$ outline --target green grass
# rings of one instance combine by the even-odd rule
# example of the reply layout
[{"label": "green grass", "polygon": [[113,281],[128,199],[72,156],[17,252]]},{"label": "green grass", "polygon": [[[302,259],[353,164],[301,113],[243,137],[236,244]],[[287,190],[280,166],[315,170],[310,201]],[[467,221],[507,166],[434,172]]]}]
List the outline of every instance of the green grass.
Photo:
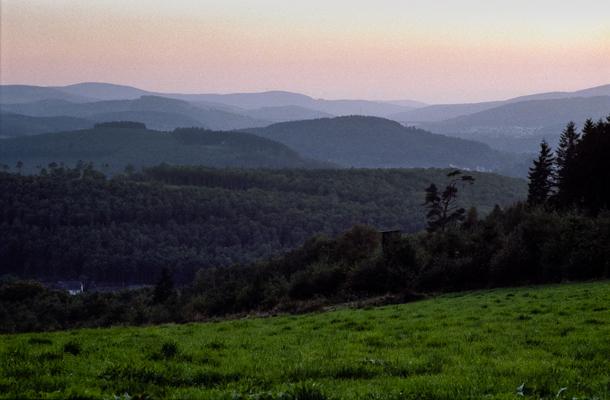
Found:
[{"label": "green grass", "polygon": [[0,336],[0,398],[130,398],[228,399],[522,399],[610,399],[610,282],[602,282],[484,291],[449,295],[410,304],[367,309],[349,309],[309,315],[257,318],[211,323],[132,328],[95,329]]}]

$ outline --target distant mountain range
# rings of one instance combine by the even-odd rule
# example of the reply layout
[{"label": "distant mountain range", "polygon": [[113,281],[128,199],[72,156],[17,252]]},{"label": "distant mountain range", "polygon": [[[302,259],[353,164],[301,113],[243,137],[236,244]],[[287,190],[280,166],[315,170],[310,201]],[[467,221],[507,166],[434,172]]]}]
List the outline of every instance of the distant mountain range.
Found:
[{"label": "distant mountain range", "polygon": [[610,84],[573,92],[553,92],[536,94],[499,101],[465,104],[428,105],[411,100],[384,101],[315,99],[302,94],[282,91],[273,91],[257,93],[205,94],[158,93],[127,86],[99,83],[80,83],[74,85],[55,87],[45,87],[21,85],[0,85],[0,138],[13,137],[89,127],[97,122],[124,120],[143,122],[151,129],[169,131],[179,127],[200,127],[215,130],[238,130],[263,127],[278,123],[356,115],[380,117],[397,121],[406,126],[413,126],[435,133],[483,142],[496,149],[504,151],[530,153],[536,152],[540,140],[545,139],[554,145],[566,123],[572,120],[578,123],[589,117],[596,119],[610,114]]},{"label": "distant mountain range", "polygon": [[18,161],[24,162],[24,171],[34,172],[38,166],[45,167],[52,162],[74,165],[79,161],[93,162],[96,167],[106,172],[122,171],[126,166],[144,167],[167,163],[177,165],[200,165],[212,167],[263,168],[329,168],[330,164],[307,160],[283,144],[243,132],[219,132],[200,129],[185,128],[168,133],[141,128],[110,127],[51,133],[0,140],[0,163],[14,167]]},{"label": "distant mountain range", "polygon": [[[194,105],[185,101],[155,96],[142,96],[133,100],[109,100],[81,103],[75,103],[64,100],[52,99],[40,100],[36,102],[0,105],[1,111],[36,117],[65,116],[80,118],[95,122],[125,120],[141,122],[153,129],[164,130],[171,130],[178,127],[202,127],[214,130],[229,130],[268,125],[271,121],[262,121],[248,116],[212,108],[206,108]],[[5,136],[18,136],[10,133]]]},{"label": "distant mountain range", "polygon": [[[424,104],[406,100],[396,102],[385,102],[362,100],[331,100],[317,99],[301,94],[282,91],[272,91],[257,93],[214,94],[188,94],[151,92],[128,86],[99,83],[81,83],[73,85],[58,87],[43,87],[19,85],[8,85],[0,86],[0,104],[28,103],[42,100],[59,99],[75,102],[110,100],[133,100],[143,96],[157,96],[182,100],[211,108],[223,109],[239,113],[244,110],[256,110],[262,108],[296,106],[308,110],[335,116],[344,115],[371,115],[384,117],[404,111],[408,111]],[[288,117],[281,117],[283,121]]]}]

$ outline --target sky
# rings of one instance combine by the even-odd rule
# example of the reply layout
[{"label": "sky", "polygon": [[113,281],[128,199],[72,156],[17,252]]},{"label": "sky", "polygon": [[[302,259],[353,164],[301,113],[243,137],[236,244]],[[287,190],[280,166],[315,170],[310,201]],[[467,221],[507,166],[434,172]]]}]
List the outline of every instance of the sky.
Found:
[{"label": "sky", "polygon": [[545,91],[570,91],[610,83],[610,1],[606,0],[367,0],[0,0],[0,84],[60,85],[90,81],[126,84],[154,91],[196,93],[219,93],[288,90],[328,99],[359,98],[382,100],[413,99],[431,103],[466,102],[501,99]]}]

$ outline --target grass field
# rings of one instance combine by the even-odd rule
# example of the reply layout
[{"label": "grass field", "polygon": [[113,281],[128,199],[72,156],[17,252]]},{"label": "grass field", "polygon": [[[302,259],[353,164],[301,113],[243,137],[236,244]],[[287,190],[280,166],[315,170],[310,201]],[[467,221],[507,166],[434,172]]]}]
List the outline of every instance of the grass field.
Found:
[{"label": "grass field", "polygon": [[84,398],[269,399],[537,399],[610,399],[610,282],[602,282],[484,291],[449,295],[409,304],[367,309],[350,309],[307,315],[249,319],[211,323],[134,328],[91,329],[74,331],[0,336],[0,398]]}]

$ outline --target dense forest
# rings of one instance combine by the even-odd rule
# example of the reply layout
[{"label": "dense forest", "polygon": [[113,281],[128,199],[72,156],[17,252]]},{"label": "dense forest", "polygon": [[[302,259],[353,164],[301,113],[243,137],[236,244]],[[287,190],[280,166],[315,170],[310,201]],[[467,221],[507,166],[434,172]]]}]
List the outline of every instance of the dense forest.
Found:
[{"label": "dense forest", "polygon": [[[189,282],[198,269],[250,262],[295,248],[315,234],[336,235],[356,224],[368,224],[379,229],[399,228],[406,232],[414,232],[424,228],[425,216],[422,206],[423,188],[434,181],[442,181],[446,171],[440,170],[225,170],[200,167],[173,167],[164,165],[108,179],[85,163],[72,170],[53,164],[36,176],[0,173],[0,256],[3,261],[0,273],[47,280],[79,279],[85,281],[123,283],[153,283],[162,268],[169,268],[180,283]],[[463,205],[476,205],[482,213],[490,212],[495,204],[506,205],[526,197],[526,186],[524,181],[494,175],[477,173],[477,187],[464,190]]]},{"label": "dense forest", "polygon": [[[485,217],[481,217],[475,208],[466,209],[457,199],[480,185],[483,175],[466,175],[458,171],[437,171],[436,179],[422,185],[420,205],[426,212],[428,230],[404,235],[382,234],[375,228],[359,225],[334,238],[321,235],[313,236],[300,247],[276,257],[229,267],[199,268],[191,282],[184,285],[177,284],[176,274],[164,265],[157,271],[155,285],[145,289],[107,293],[94,292],[71,296],[64,292],[49,289],[37,283],[5,277],[0,285],[0,325],[5,332],[57,329],[70,327],[193,321],[222,316],[258,312],[268,313],[309,311],[340,303],[380,304],[413,300],[433,293],[491,287],[610,278],[610,195],[610,169],[605,167],[610,149],[610,119],[596,123],[588,121],[580,134],[571,123],[566,128],[555,153],[543,142],[539,156],[531,167],[527,202],[520,202],[504,208],[497,206]],[[154,179],[170,181],[170,177],[162,178],[168,167],[160,167],[156,172],[126,181],[131,187],[154,188]],[[194,185],[215,185],[212,177],[198,180],[196,172],[186,168],[179,179],[184,183],[190,179]],[[20,181],[28,179],[42,186],[41,177],[22,177],[5,174],[4,178]],[[98,174],[90,169],[73,178],[74,182],[86,181],[83,175]],[[9,225],[5,222],[2,226],[24,226],[21,219]],[[18,242],[13,242],[11,248],[18,248]],[[10,260],[13,254],[1,256]],[[124,184],[119,180],[109,184]]]},{"label": "dense forest", "polygon": [[346,302],[362,302],[366,304],[381,304],[416,300],[429,293],[574,280],[610,278],[610,214],[602,214],[595,218],[574,214],[561,215],[522,204],[503,210],[497,209],[484,219],[469,218],[462,224],[447,230],[405,236],[390,243],[382,251],[378,231],[368,227],[356,227],[335,239],[314,236],[301,247],[281,257],[253,264],[221,268],[200,269],[192,283],[178,287],[168,271],[156,274],[157,283],[154,287],[108,293],[90,292],[72,296],[63,291],[51,290],[37,283],[5,279],[0,285],[0,329],[6,332],[61,329],[72,327],[195,321],[235,314],[258,312],[271,313],[312,311],[328,305]]}]

